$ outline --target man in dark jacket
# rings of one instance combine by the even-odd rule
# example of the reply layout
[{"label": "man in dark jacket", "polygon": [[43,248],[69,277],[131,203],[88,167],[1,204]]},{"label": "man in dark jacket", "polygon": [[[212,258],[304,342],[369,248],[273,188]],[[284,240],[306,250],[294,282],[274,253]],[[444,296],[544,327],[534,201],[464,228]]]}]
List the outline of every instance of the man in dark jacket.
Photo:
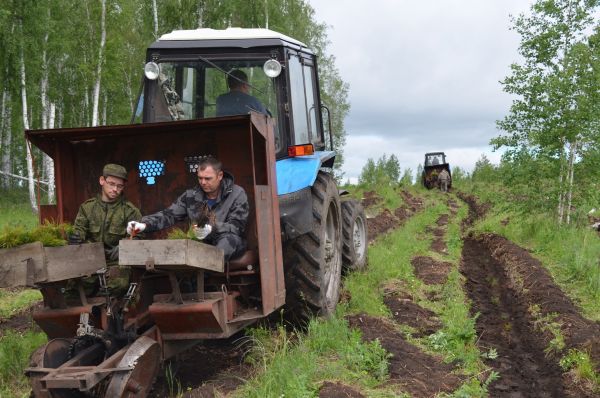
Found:
[{"label": "man in dark jacket", "polygon": [[250,86],[248,83],[248,78],[245,72],[236,69],[229,73],[227,81],[230,91],[219,96],[216,101],[216,116],[222,116],[246,114],[252,111],[268,114],[268,112],[263,104],[256,98],[250,94]]},{"label": "man in dark jacket", "polygon": [[98,178],[101,189],[99,194],[81,204],[73,226],[74,231],[69,237],[69,244],[76,244],[86,242],[103,242],[107,261],[112,266],[118,259],[118,242],[126,236],[127,221],[141,217],[141,212],[131,203],[123,198],[123,192],[127,179],[127,172],[123,166],[116,164],[106,164],[103,169],[103,174]]},{"label": "man in dark jacket", "polygon": [[246,250],[245,231],[249,213],[249,205],[245,191],[239,186],[234,184],[232,175],[222,170],[222,163],[213,157],[204,157],[199,164],[197,173],[199,182],[199,187],[186,190],[171,206],[154,214],[142,217],[140,221],[129,221],[126,232],[150,232],[165,229],[187,218],[190,222],[197,238],[222,249],[224,253],[225,261],[242,254]]}]

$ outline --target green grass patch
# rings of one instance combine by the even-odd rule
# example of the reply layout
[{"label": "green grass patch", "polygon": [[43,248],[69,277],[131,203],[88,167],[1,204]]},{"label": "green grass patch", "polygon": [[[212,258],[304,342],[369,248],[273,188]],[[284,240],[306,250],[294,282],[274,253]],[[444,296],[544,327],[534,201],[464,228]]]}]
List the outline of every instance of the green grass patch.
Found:
[{"label": "green grass patch", "polygon": [[0,289],[0,319],[8,318],[18,313],[34,304],[42,299],[41,293],[37,290],[30,289],[18,290]]},{"label": "green grass patch", "polygon": [[349,385],[353,385],[370,397],[391,397],[396,395],[384,388],[375,390],[387,379],[387,354],[377,341],[366,343],[362,342],[358,331],[349,329],[346,320],[336,316],[328,320],[314,319],[310,321],[306,332],[288,332],[282,327],[272,331],[262,328],[249,329],[249,340],[251,347],[247,360],[262,372],[249,381],[240,389],[236,391],[235,396],[246,397],[295,397],[316,396],[323,381],[330,380],[339,380]]},{"label": "green grass patch", "polygon": [[575,349],[570,349],[566,355],[560,360],[560,365],[564,371],[570,371],[574,376],[576,380],[582,382],[594,393],[600,394],[600,375],[595,372],[593,363],[588,353]]},{"label": "green grass patch", "polygon": [[23,334],[9,331],[0,338],[0,397],[28,397],[30,391],[29,382],[23,373],[25,368],[29,366],[29,358],[33,351],[42,345],[47,341],[45,333],[29,331]]},{"label": "green grass patch", "polygon": [[23,189],[13,189],[9,190],[0,190],[0,228],[4,228],[6,226],[20,226],[26,228],[32,228],[39,224],[37,215],[33,211],[29,203],[27,191]]}]

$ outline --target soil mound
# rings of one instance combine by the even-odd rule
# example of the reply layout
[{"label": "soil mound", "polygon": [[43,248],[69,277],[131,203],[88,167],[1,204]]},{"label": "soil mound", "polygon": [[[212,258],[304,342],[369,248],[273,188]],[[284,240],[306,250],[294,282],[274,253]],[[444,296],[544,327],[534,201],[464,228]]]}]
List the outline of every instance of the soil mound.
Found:
[{"label": "soil mound", "polygon": [[418,256],[411,259],[411,264],[413,265],[416,276],[426,284],[430,285],[433,284],[442,284],[446,282],[448,274],[452,268],[452,263],[437,261],[430,257],[422,256]]},{"label": "soil mound", "polygon": [[366,208],[374,205],[380,202],[383,199],[374,191],[368,191],[364,193],[364,196],[361,201],[363,206]]},{"label": "soil mound", "polygon": [[8,330],[21,333],[30,330],[38,331],[40,330],[36,323],[32,320],[32,314],[33,310],[37,308],[41,308],[42,304],[40,302],[15,314],[8,318],[0,319],[0,337],[4,335]]},{"label": "soil mound", "polygon": [[337,382],[336,383],[330,382],[325,382],[322,386],[319,392],[319,398],[365,398],[364,395],[356,391],[352,388],[341,383]]},{"label": "soil mound", "polygon": [[[589,352],[595,364],[596,371],[600,371],[600,323],[591,321],[583,317],[568,296],[557,286],[546,268],[526,250],[503,237],[493,234],[484,234],[478,239],[489,250],[494,258],[501,263],[508,277],[510,288],[515,289],[522,298],[529,306],[534,305],[539,306],[541,316],[556,314],[555,320],[561,325],[561,332],[565,338],[565,342],[568,348],[578,348]],[[553,336],[545,335],[548,342]]]},{"label": "soil mound", "polygon": [[[401,207],[395,209],[393,213],[387,208],[376,216],[368,219],[367,226],[367,233],[369,243],[373,242],[377,237],[401,225],[413,215],[414,213],[422,208],[423,202],[419,199],[414,197],[407,191],[401,191],[400,194],[402,196],[404,203]],[[371,197],[368,195],[377,195],[372,191],[365,193],[365,197]],[[363,198],[363,205],[366,206],[365,201]]]},{"label": "soil mound", "polygon": [[442,325],[435,313],[416,304],[409,298],[403,298],[395,296],[385,297],[384,300],[385,305],[389,308],[395,321],[400,324],[408,325],[416,329],[418,331],[413,335],[416,337],[423,337],[434,333],[440,329]]},{"label": "soil mound", "polygon": [[480,204],[477,199],[474,195],[467,194],[463,192],[457,192],[456,195],[462,200],[468,204],[469,208],[469,213],[468,217],[464,220],[463,225],[467,226],[472,225],[475,220],[484,216],[491,207],[491,204],[489,203]]},{"label": "soil mound", "polygon": [[363,339],[368,341],[379,340],[383,348],[392,355],[389,359],[389,366],[390,380],[400,385],[400,389],[409,393],[413,397],[432,397],[439,393],[454,391],[461,383],[461,379],[452,373],[452,366],[444,363],[436,357],[424,353],[416,347],[407,342],[388,321],[362,314],[348,317],[349,325],[362,331]]}]

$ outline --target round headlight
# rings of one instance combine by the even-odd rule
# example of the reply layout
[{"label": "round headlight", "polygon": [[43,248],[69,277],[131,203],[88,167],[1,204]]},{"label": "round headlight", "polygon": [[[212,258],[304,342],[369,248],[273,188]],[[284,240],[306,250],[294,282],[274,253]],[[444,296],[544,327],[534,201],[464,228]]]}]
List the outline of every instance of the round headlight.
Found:
[{"label": "round headlight", "polygon": [[265,73],[268,77],[274,78],[280,75],[282,68],[281,64],[276,60],[274,59],[268,59],[263,66],[263,69]]},{"label": "round headlight", "polygon": [[144,71],[145,76],[150,80],[155,80],[159,77],[160,70],[159,65],[154,62],[149,62],[145,64]]}]

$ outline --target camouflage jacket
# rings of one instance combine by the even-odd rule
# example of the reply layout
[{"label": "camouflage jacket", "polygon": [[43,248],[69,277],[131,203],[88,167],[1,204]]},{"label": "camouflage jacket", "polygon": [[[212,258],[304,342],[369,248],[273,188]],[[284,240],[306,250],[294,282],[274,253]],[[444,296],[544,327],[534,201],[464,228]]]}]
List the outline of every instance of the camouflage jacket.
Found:
[{"label": "camouflage jacket", "polygon": [[438,178],[441,181],[449,181],[450,179],[450,175],[446,169],[444,169],[439,173]]},{"label": "camouflage jacket", "polygon": [[141,213],[133,204],[126,200],[122,196],[116,201],[112,203],[103,202],[99,195],[84,202],[80,207],[74,223],[74,230],[84,241],[97,242],[104,242],[105,249],[109,250],[119,245],[119,240],[126,236],[126,231],[127,221],[134,220],[141,218]]},{"label": "camouflage jacket", "polygon": [[[212,233],[206,239],[207,243],[211,243],[219,234],[231,233],[244,238],[246,226],[249,214],[249,206],[247,196],[244,189],[234,183],[232,174],[224,172],[224,176],[221,182],[221,189],[216,202],[212,207],[215,217]],[[196,223],[201,217],[200,211],[207,199],[203,190],[199,186],[195,188],[186,190],[173,204],[166,209],[151,215],[145,216],[140,220],[147,225],[146,231],[150,232],[167,228],[187,218],[192,223]]]}]

